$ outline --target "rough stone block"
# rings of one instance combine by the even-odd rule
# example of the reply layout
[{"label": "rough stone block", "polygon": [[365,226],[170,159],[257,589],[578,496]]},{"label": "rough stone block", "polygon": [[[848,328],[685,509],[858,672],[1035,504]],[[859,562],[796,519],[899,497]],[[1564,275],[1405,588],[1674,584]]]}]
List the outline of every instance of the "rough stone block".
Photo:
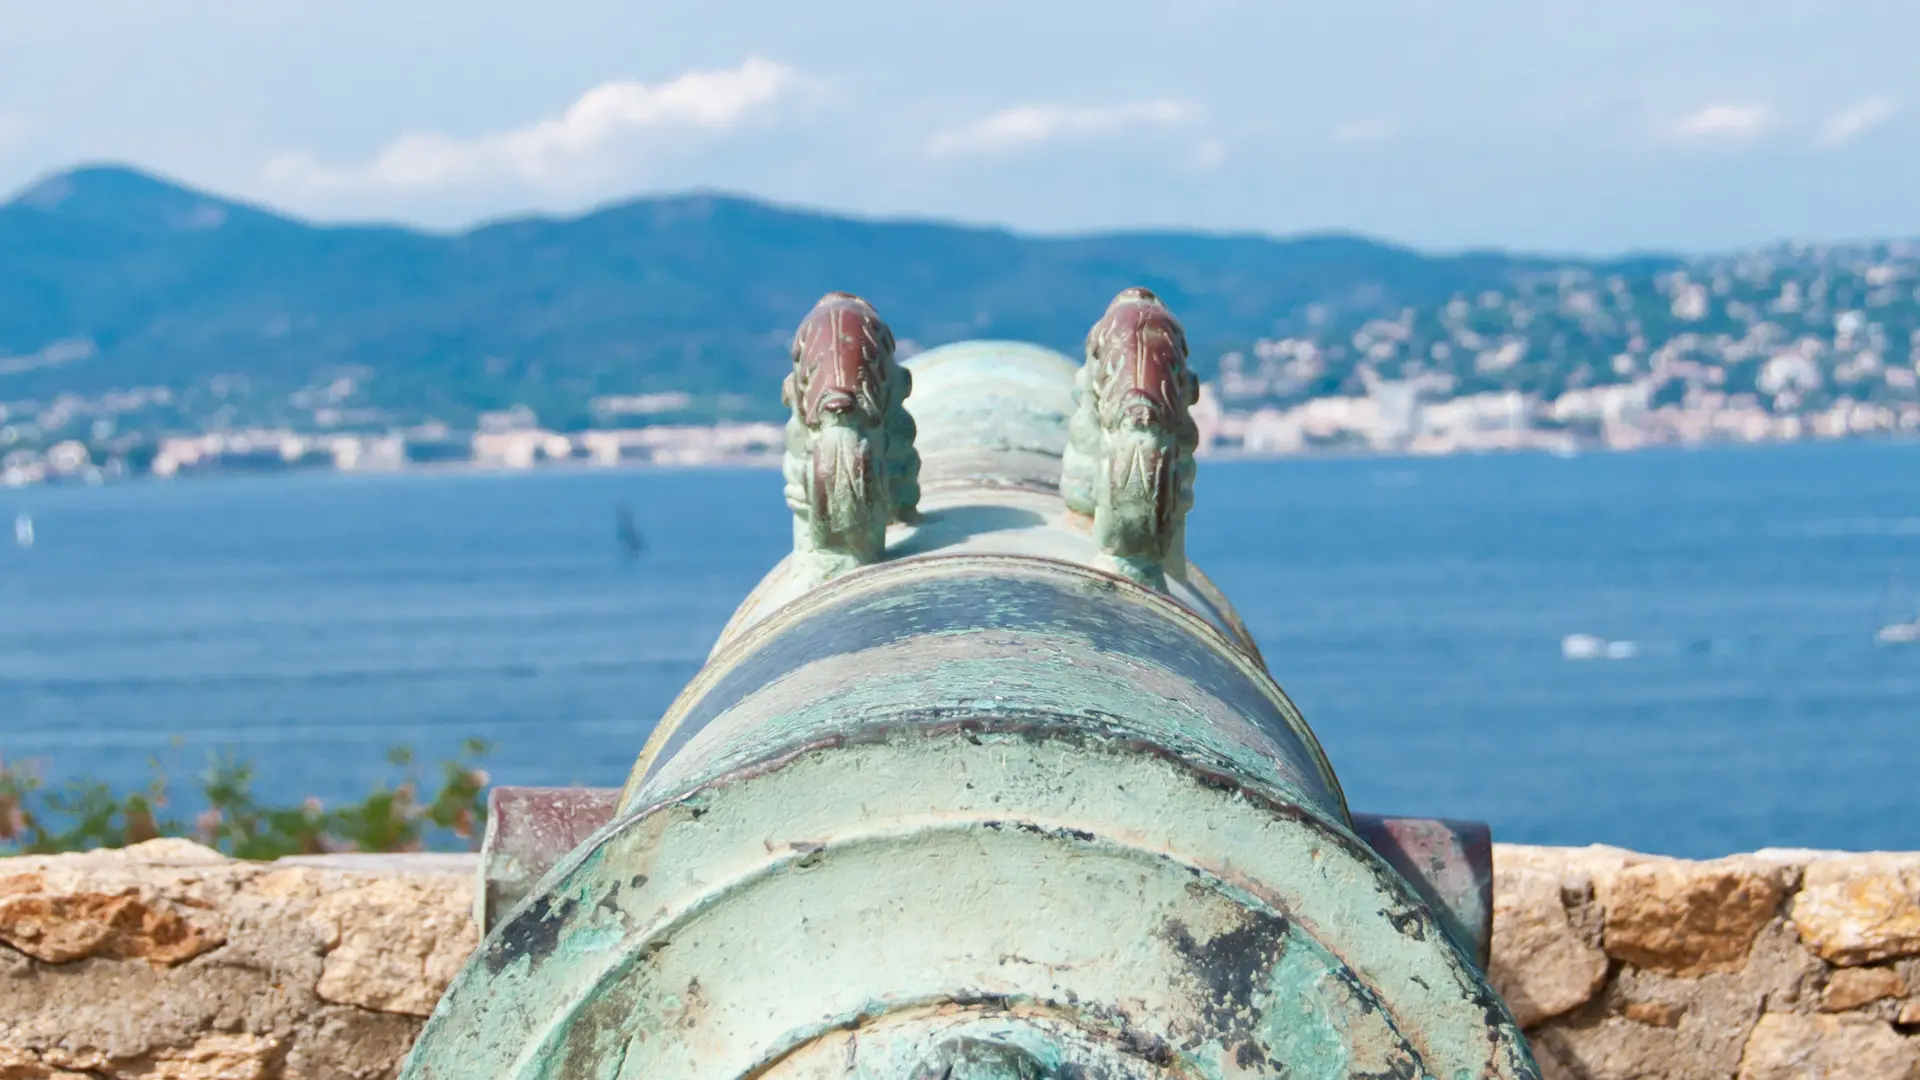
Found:
[{"label": "rough stone block", "polygon": [[1561,877],[1542,870],[1527,868],[1500,870],[1496,862],[1494,924],[1490,979],[1524,1028],[1576,1008],[1590,1000],[1604,983],[1608,963],[1602,951],[1573,931],[1563,900]]},{"label": "rough stone block", "polygon": [[1831,1012],[1852,1010],[1877,1001],[1905,994],[1907,987],[1905,981],[1897,971],[1887,968],[1874,967],[1870,968],[1843,968],[1832,972],[1822,996],[1822,1009]]},{"label": "rough stone block", "polygon": [[1595,881],[1596,896],[1604,911],[1603,947],[1608,955],[1647,970],[1688,977],[1714,972],[1734,972],[1744,966],[1756,935],[1774,918],[1785,892],[1781,868],[1753,860],[1685,861],[1660,859],[1626,866]]},{"label": "rough stone block", "polygon": [[1920,1080],[1920,1047],[1883,1021],[1854,1016],[1833,1016],[1769,1013],[1761,1017],[1748,1040],[1739,1073],[1740,1080]]},{"label": "rough stone block", "polygon": [[[215,851],[181,840],[156,840],[133,849],[89,853],[60,860],[6,860],[11,866],[0,867],[0,943],[45,963],[67,963],[91,957],[144,960],[162,964],[179,964],[219,946],[225,938],[224,921],[217,909],[218,898],[199,890],[174,891],[160,888],[151,868],[207,867],[225,860]],[[173,877],[194,877],[191,870]]]},{"label": "rough stone block", "polygon": [[1686,1010],[1684,1005],[1668,1001],[1632,1001],[1625,1004],[1622,1009],[1622,1014],[1630,1020],[1656,1027],[1669,1028],[1677,1027]]},{"label": "rough stone block", "polygon": [[477,938],[469,914],[475,859],[399,858],[364,868],[239,862],[183,841],[158,841],[117,851],[0,860],[0,1080],[376,1080],[393,1076],[431,1006]]},{"label": "rough stone block", "polygon": [[328,950],[317,991],[322,1000],[426,1018],[480,938],[472,917],[471,897],[467,891],[451,891],[431,881],[388,878],[324,895],[316,906],[315,917],[325,928]]},{"label": "rough stone block", "polygon": [[1862,965],[1897,957],[1920,955],[1920,854],[1901,853],[1819,858],[1809,863],[1790,915],[1802,938],[1822,958],[1837,965]]}]

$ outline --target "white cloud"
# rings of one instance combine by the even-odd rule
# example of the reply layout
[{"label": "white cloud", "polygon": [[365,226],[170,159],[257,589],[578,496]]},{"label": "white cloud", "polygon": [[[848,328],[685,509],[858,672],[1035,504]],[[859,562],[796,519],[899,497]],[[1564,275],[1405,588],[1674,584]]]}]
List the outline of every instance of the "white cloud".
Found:
[{"label": "white cloud", "polygon": [[1333,141],[1344,144],[1355,145],[1380,143],[1392,138],[1399,133],[1399,124],[1391,118],[1370,118],[1348,122],[1337,127],[1332,134]]},{"label": "white cloud", "polygon": [[1900,104],[1883,97],[1873,97],[1858,102],[1831,115],[1822,122],[1817,138],[1818,145],[1827,148],[1837,148],[1850,143],[1873,129],[1882,125],[1899,112]]},{"label": "white cloud", "polygon": [[343,167],[325,164],[304,153],[282,155],[267,162],[263,171],[270,184],[319,192],[442,188],[477,182],[515,181],[539,187],[565,183],[576,170],[596,165],[609,153],[629,148],[646,134],[675,130],[718,130],[731,128],[763,112],[799,88],[805,81],[797,71],[773,61],[754,57],[731,69],[691,72],[655,86],[633,81],[606,82],[586,92],[562,113],[522,128],[467,138],[435,133],[407,133],[389,142],[371,161]]},{"label": "white cloud", "polygon": [[1228,150],[1226,141],[1217,137],[1207,137],[1196,144],[1193,151],[1192,164],[1195,169],[1204,172],[1216,171],[1224,165]]},{"label": "white cloud", "polygon": [[1716,103],[1684,115],[1672,124],[1669,133],[1675,139],[1686,142],[1696,142],[1708,140],[1743,140],[1757,135],[1767,127],[1771,119],[1771,112],[1765,105],[1751,103]]},{"label": "white cloud", "polygon": [[1030,104],[1005,109],[972,122],[934,135],[926,144],[927,154],[937,157],[996,154],[1063,139],[1099,137],[1135,127],[1172,128],[1187,125],[1198,119],[1201,111],[1188,103],[1164,99],[1102,106],[1079,106],[1056,104]]}]

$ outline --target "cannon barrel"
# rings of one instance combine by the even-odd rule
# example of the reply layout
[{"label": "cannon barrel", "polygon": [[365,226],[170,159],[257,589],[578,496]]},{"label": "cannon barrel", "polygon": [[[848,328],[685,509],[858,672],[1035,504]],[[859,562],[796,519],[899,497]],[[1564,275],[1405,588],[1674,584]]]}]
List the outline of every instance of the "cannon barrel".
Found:
[{"label": "cannon barrel", "polygon": [[661,719],[622,791],[495,790],[476,909],[488,934],[429,1022],[404,1071],[407,1077],[1022,1077],[1536,1078],[1523,1036],[1483,975],[1491,910],[1489,837],[1481,824],[1353,815],[1316,737],[1272,678],[1234,608],[1184,555],[1184,517],[1192,497],[1195,393],[1180,325],[1151,292],[1126,290],[1093,327],[1084,366],[1029,344],[969,341],[896,362],[892,336],[863,300],[831,293],[795,335],[785,476],[796,546],[739,607],[703,668]]}]

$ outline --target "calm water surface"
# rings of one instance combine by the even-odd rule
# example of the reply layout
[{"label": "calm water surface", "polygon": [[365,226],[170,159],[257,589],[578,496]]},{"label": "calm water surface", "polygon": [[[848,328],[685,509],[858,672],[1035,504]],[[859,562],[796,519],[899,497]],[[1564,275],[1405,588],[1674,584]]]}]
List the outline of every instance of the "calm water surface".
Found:
[{"label": "calm water surface", "polygon": [[[1203,463],[1190,551],[1244,613],[1274,672],[1321,737],[1356,809],[1487,818],[1501,839],[1558,844],[1607,843],[1694,856],[1771,846],[1920,849],[1920,647],[1876,647],[1873,630],[1920,595],[1920,445],[1859,444],[1587,456]],[[619,783],[657,717],[696,670],[732,608],[791,542],[776,472],[704,470],[215,479],[0,493],[0,526],[30,512],[38,543],[0,546],[0,757],[45,757],[50,773],[139,781],[154,752],[193,768],[209,749],[233,748],[256,760],[267,792],[344,799],[383,775],[382,750],[399,741],[438,755],[472,734],[495,740],[494,778],[511,784]],[[1576,632],[1636,643],[1631,659],[1573,662],[1562,657],[1562,637]],[[622,559],[615,528],[620,504],[631,505],[650,545],[640,560]]]}]

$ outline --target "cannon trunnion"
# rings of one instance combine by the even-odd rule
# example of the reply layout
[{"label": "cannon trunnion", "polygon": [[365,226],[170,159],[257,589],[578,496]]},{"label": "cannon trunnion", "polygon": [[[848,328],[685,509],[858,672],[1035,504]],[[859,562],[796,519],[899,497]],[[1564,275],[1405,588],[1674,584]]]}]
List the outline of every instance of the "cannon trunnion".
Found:
[{"label": "cannon trunnion", "polygon": [[707,664],[662,719],[622,792],[496,790],[477,908],[489,934],[428,1023],[404,1073],[414,1078],[871,1077],[875,1078],[1432,1077],[1442,1080],[1536,1077],[1521,1034],[1482,974],[1490,909],[1488,847],[1484,826],[1352,815],[1316,738],[1272,678],[1232,607],[1184,556],[1184,513],[1192,498],[1192,383],[1177,322],[1149,292],[1129,289],[1095,327],[1085,368],[1030,345],[975,342],[934,350],[899,366],[878,313],[843,293],[827,297],[797,335],[786,470],[796,548],[742,604]]}]

